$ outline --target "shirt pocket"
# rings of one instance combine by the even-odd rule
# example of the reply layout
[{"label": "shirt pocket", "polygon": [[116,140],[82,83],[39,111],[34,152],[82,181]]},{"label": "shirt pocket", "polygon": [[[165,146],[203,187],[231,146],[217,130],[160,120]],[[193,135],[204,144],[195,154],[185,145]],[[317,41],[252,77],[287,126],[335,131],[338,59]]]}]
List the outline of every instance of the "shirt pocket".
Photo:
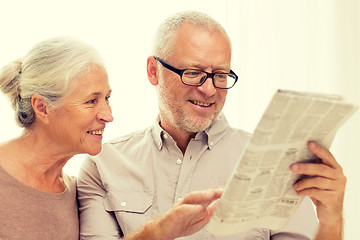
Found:
[{"label": "shirt pocket", "polygon": [[124,191],[120,190],[113,191],[113,190],[108,192],[104,201],[104,207],[107,212],[113,212],[119,225],[121,229],[124,234],[128,234],[146,223],[151,218],[149,209],[151,208],[153,199],[153,194],[144,192]]}]

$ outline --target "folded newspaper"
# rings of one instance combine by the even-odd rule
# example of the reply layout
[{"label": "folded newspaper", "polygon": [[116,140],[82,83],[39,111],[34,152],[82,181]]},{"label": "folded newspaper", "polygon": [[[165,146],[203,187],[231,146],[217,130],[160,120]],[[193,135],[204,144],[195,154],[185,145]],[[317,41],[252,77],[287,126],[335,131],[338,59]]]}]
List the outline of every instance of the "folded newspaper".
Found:
[{"label": "folded newspaper", "polygon": [[222,196],[207,229],[215,235],[227,235],[245,231],[254,228],[264,228],[276,230],[283,228],[289,221],[299,206],[303,198],[296,194],[293,185],[301,176],[293,174],[289,169],[290,165],[296,162],[306,162],[318,160],[316,156],[309,151],[307,147],[308,141],[314,141],[329,149],[336,132],[351,115],[357,110],[357,106],[344,102],[340,96],[278,90],[275,94],[257,126],[245,150],[241,156],[233,173],[226,186]]}]

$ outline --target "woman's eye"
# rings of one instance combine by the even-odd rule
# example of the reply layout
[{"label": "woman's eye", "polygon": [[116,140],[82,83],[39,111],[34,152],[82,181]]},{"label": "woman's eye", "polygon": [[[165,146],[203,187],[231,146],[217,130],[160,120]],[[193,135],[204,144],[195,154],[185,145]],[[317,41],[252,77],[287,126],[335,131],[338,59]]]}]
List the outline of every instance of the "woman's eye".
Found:
[{"label": "woman's eye", "polygon": [[86,102],[88,104],[95,104],[96,103],[96,99],[93,99]]}]

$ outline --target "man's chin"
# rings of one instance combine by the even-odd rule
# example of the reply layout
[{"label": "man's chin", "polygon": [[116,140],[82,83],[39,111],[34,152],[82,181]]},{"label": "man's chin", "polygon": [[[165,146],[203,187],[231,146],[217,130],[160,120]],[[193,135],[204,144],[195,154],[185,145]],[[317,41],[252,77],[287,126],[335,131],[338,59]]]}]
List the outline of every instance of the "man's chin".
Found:
[{"label": "man's chin", "polygon": [[184,127],[187,131],[195,133],[203,131],[209,127],[213,122],[213,119],[208,119],[204,120],[204,119],[199,120],[191,119],[191,120],[184,124],[185,125]]}]

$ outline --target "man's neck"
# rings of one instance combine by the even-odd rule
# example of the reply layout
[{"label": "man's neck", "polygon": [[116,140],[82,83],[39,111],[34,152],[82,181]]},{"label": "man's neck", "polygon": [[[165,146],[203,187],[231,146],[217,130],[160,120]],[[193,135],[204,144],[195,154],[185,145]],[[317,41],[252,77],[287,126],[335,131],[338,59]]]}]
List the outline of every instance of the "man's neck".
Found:
[{"label": "man's neck", "polygon": [[172,137],[183,154],[184,156],[187,147],[192,138],[194,138],[197,133],[190,132],[185,130],[170,126],[168,126],[159,122],[160,126]]}]

